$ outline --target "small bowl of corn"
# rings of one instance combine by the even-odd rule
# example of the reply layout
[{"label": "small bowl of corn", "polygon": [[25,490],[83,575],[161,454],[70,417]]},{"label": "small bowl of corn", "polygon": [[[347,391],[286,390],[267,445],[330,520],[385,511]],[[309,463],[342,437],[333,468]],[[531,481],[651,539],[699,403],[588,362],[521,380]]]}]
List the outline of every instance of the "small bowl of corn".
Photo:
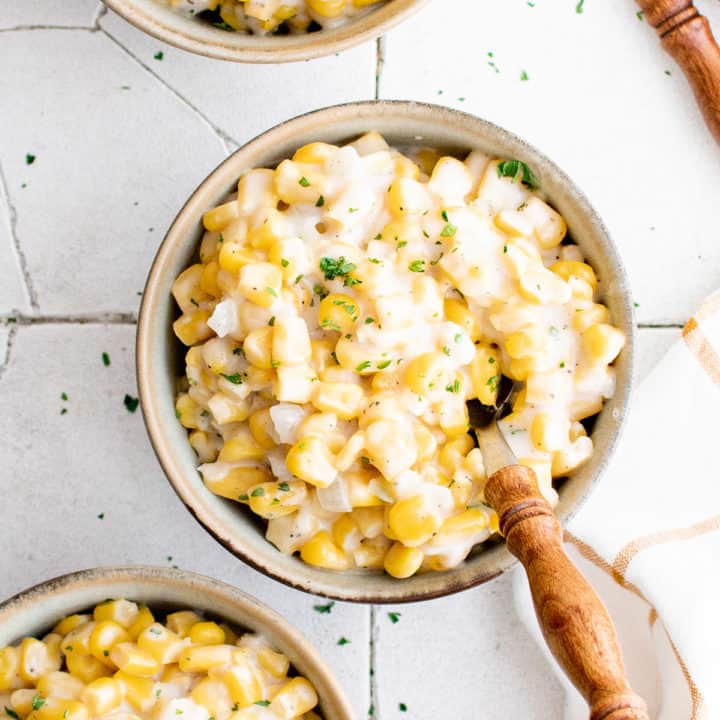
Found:
[{"label": "small bowl of corn", "polygon": [[466,399],[492,404],[501,375],[511,376],[519,390],[501,427],[520,462],[534,469],[541,489],[564,523],[579,508],[606,466],[620,432],[630,393],[633,339],[632,308],[622,265],[601,221],[572,181],[543,155],[503,129],[469,115],[440,107],[406,102],[369,102],[333,107],[296,118],[264,133],[224,161],[195,191],[170,228],[150,272],[139,317],[137,363],[141,403],[152,444],[171,485],[196,518],[231,552],[263,573],[302,590],[342,600],[397,603],[441,596],[487,581],[509,568],[514,561],[497,534],[497,518],[484,501],[484,465],[468,428]]},{"label": "small bowl of corn", "polygon": [[0,604],[0,704],[8,717],[35,720],[87,720],[106,716],[121,720],[165,719],[208,720],[267,718],[271,720],[351,720],[352,712],[336,680],[312,646],[278,614],[233,587],[207,577],[173,569],[137,566],[86,570],[56,578],[29,589]]},{"label": "small bowl of corn", "polygon": [[333,54],[378,37],[416,11],[427,0],[130,0],[104,0],[108,6],[136,27],[159,39],[182,49],[212,58],[249,63],[271,63],[300,61]]}]

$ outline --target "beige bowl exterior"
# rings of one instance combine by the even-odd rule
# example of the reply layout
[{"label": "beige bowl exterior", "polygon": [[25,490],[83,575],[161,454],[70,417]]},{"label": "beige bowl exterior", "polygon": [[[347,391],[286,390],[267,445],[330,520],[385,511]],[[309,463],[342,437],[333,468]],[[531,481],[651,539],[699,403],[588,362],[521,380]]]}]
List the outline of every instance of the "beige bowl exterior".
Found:
[{"label": "beige bowl exterior", "polygon": [[257,36],[226,31],[215,27],[208,23],[184,16],[153,0],[103,0],[109,7],[138,28],[159,39],[184,50],[216,59],[250,63],[276,63],[307,60],[336,53],[380,36],[417,10],[429,0],[390,0],[377,8],[337,28],[310,33],[282,36]]},{"label": "beige bowl exterior", "polygon": [[313,683],[320,699],[320,709],[325,720],[353,720],[353,713],[342,689],[315,649],[282,617],[254,598],[229,585],[205,576],[174,569],[148,566],[129,566],[89,569],[55,578],[28,589],[0,604],[0,647],[16,642],[25,636],[37,636],[47,633],[61,617],[90,608],[108,598],[125,598],[167,611],[182,609],[202,610],[227,621],[240,629],[260,633],[289,658],[296,671]]},{"label": "beige bowl exterior", "polygon": [[614,396],[602,409],[593,432],[596,453],[561,488],[557,515],[565,524],[582,504],[606,467],[620,433],[628,403],[632,376],[633,340],[633,310],[621,261],[604,225],[581,192],[563,172],[543,155],[510,133],[484,120],[442,107],[406,102],[364,102],[332,107],[295,118],[263,134],[230,156],[199,186],[174,221],[157,254],[146,285],[140,313],[137,340],[137,369],[141,404],[151,441],[168,479],[189,510],[225,548],[260,571],[295,588],[341,600],[380,603],[416,601],[447,595],[490,580],[512,566],[515,561],[502,542],[475,550],[463,564],[449,571],[419,574],[401,581],[380,573],[359,570],[340,573],[305,565],[299,558],[286,556],[264,539],[263,524],[242,506],[207,491],[196,468],[198,461],[188,441],[186,431],[175,418],[174,403],[176,377],[182,374],[184,352],[170,327],[179,314],[171,295],[172,280],[193,261],[202,232],[202,213],[223,201],[244,171],[256,167],[272,167],[306,143],[317,140],[342,144],[371,129],[381,132],[392,145],[424,144],[461,155],[475,148],[500,156],[521,159],[532,167],[550,201],[567,220],[569,230],[598,273],[600,294],[609,308],[612,320],[627,335],[627,344],[617,362],[617,388]]}]

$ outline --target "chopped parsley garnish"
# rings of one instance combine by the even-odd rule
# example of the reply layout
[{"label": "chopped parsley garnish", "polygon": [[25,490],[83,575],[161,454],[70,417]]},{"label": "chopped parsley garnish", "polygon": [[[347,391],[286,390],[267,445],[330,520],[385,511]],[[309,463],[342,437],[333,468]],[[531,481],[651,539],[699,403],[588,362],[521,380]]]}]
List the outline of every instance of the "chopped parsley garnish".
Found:
[{"label": "chopped parsley garnish", "polygon": [[153,55],[154,59],[161,61],[164,59],[164,53],[163,51],[159,51]]},{"label": "chopped parsley garnish", "polygon": [[32,699],[31,703],[33,710],[38,710],[44,706],[47,701],[39,694],[34,695]]},{"label": "chopped parsley garnish", "polygon": [[299,184],[303,187],[308,187],[310,186],[310,182],[307,178],[303,176],[298,181]]},{"label": "chopped parsley garnish", "polygon": [[374,318],[372,317],[366,317],[364,323],[367,324],[372,324],[376,322]]},{"label": "chopped parsley garnish", "polygon": [[339,646],[343,646],[351,643],[351,641],[345,637],[341,637],[338,641],[337,643]]},{"label": "chopped parsley garnish", "polygon": [[402,241],[398,241],[396,245],[396,250],[398,250],[408,245],[407,241],[400,240]]},{"label": "chopped parsley garnish", "polygon": [[97,516],[98,519],[103,520],[105,516],[105,514],[103,513],[99,513]]},{"label": "chopped parsley garnish", "polygon": [[447,223],[443,229],[440,234],[441,237],[453,237],[456,233],[457,227],[451,223]]},{"label": "chopped parsley garnish", "polygon": [[504,245],[503,249],[503,253],[506,254],[508,250],[508,246],[506,245]]},{"label": "chopped parsley garnish", "polygon": [[272,296],[277,298],[278,297],[278,293],[277,292],[274,288],[268,286],[265,288],[265,292],[266,292]]},{"label": "chopped parsley garnish", "polygon": [[450,348],[446,345],[442,347],[442,349],[444,353],[445,354],[449,356],[450,356],[451,352]]},{"label": "chopped parsley garnish", "polygon": [[494,375],[487,380],[486,384],[490,389],[492,393],[497,390],[500,379],[500,375]]},{"label": "chopped parsley garnish", "polygon": [[557,327],[553,326],[549,326],[549,334],[554,337],[559,335],[559,331]]},{"label": "chopped parsley garnish", "polygon": [[107,367],[111,365],[111,360],[109,355],[107,352],[103,352],[101,356],[102,357],[102,361],[104,366]]},{"label": "chopped parsley garnish", "polygon": [[343,255],[336,259],[328,257],[321,258],[319,265],[320,269],[324,274],[325,280],[332,280],[338,277],[342,277],[347,278],[350,273],[356,269],[356,265],[346,260]]},{"label": "chopped parsley garnish", "polygon": [[334,351],[330,353],[330,355],[333,359],[335,362],[335,363],[339,365],[339,361],[335,352],[336,351]]},{"label": "chopped parsley garnish", "polygon": [[576,13],[578,14],[582,14],[584,10],[584,4],[585,0],[578,0],[576,7]]},{"label": "chopped parsley garnish", "polygon": [[284,492],[288,492],[290,491],[290,487],[288,483],[286,482],[280,482],[278,486],[279,490],[280,490]]},{"label": "chopped parsley garnish", "polygon": [[221,376],[231,383],[236,385],[243,384],[243,378],[240,373],[227,374],[221,373]]},{"label": "chopped parsley garnish", "polygon": [[454,341],[457,343],[461,341],[463,336],[463,334],[461,333],[457,333],[454,337]]},{"label": "chopped parsley garnish", "polygon": [[371,367],[371,361],[367,360],[358,364],[355,368],[356,372],[361,372]]},{"label": "chopped parsley garnish", "polygon": [[316,207],[320,207],[324,206],[325,202],[324,196],[322,195],[321,194],[315,204]]},{"label": "chopped parsley garnish", "polygon": [[303,274],[298,274],[300,275],[297,275],[294,281],[294,284],[298,284],[300,281],[304,276]]},{"label": "chopped parsley garnish", "polygon": [[494,364],[495,362],[495,358],[491,356],[491,357],[488,358],[488,363],[490,364]]},{"label": "chopped parsley garnish", "polygon": [[565,367],[565,362],[563,361],[559,363],[559,368],[561,368],[561,369]]},{"label": "chopped parsley garnish", "polygon": [[421,260],[414,260],[408,265],[408,269],[412,272],[425,272],[425,260],[419,259]]},{"label": "chopped parsley garnish", "polygon": [[128,394],[124,395],[124,405],[128,412],[133,413],[136,411],[139,405],[139,400],[137,397],[133,397]]},{"label": "chopped parsley garnish", "polygon": [[336,602],[332,601],[324,605],[314,605],[313,608],[315,611],[321,614],[330,614]]},{"label": "chopped parsley garnish", "polygon": [[381,260],[376,258],[368,258],[369,262],[370,262],[374,264],[381,264]]},{"label": "chopped parsley garnish", "polygon": [[272,316],[268,322],[268,325],[272,327],[273,326],[275,325],[276,317],[274,316]]},{"label": "chopped parsley garnish", "polygon": [[265,489],[262,487],[256,487],[250,494],[251,497],[261,497],[265,495]]},{"label": "chopped parsley garnish", "polygon": [[6,706],[4,706],[4,711],[6,715],[14,720],[19,720],[19,716],[18,715],[15,711],[10,708]]},{"label": "chopped parsley garnish", "polygon": [[524,70],[523,69],[520,76],[520,80],[523,81],[528,81],[529,79],[528,73]]},{"label": "chopped parsley garnish", "polygon": [[393,360],[387,360],[381,362],[377,364],[377,368],[381,370],[385,369],[391,365],[392,361]]},{"label": "chopped parsley garnish", "polygon": [[61,415],[67,414],[67,408],[62,408],[60,412],[60,416]]},{"label": "chopped parsley garnish", "polygon": [[398,706],[400,711],[403,712],[407,712],[407,708],[408,709],[406,704],[401,702]]},{"label": "chopped parsley garnish", "polygon": [[67,393],[63,392],[61,394],[61,400],[66,401],[69,399]]},{"label": "chopped parsley garnish", "polygon": [[644,19],[644,11],[640,10],[636,12],[636,16],[638,20],[642,22]]},{"label": "chopped parsley garnish", "polygon": [[267,707],[271,704],[269,700],[259,700],[261,701],[257,701],[253,704],[263,707]]},{"label": "chopped parsley garnish", "polygon": [[497,167],[498,176],[510,178],[515,182],[520,181],[530,189],[535,191],[539,186],[539,181],[527,164],[515,159],[499,162]]},{"label": "chopped parsley garnish", "polygon": [[289,266],[289,262],[287,259],[283,258],[281,260],[281,266],[285,268]]},{"label": "chopped parsley garnish", "polygon": [[36,155],[28,153],[25,157],[26,163],[28,165],[30,165],[34,163],[36,159]]},{"label": "chopped parsley garnish", "polygon": [[393,624],[397,624],[399,622],[401,615],[401,613],[395,612],[388,612],[388,617]]},{"label": "chopped parsley garnish", "polygon": [[456,379],[452,384],[448,384],[444,389],[448,392],[454,393],[458,393],[460,389],[460,383],[458,379]]},{"label": "chopped parsley garnish", "polygon": [[320,324],[322,328],[336,331],[341,332],[340,326],[333,322],[328,319],[323,319]]}]

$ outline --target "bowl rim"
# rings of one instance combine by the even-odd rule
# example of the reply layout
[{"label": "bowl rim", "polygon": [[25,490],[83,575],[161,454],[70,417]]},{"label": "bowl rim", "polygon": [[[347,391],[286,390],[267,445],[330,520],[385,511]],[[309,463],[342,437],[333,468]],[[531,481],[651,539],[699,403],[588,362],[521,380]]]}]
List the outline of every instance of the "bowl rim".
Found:
[{"label": "bowl rim", "polygon": [[295,35],[279,36],[256,36],[238,32],[234,33],[213,28],[205,28],[212,38],[202,39],[199,32],[193,30],[192,25],[198,22],[192,18],[185,18],[178,12],[174,23],[163,21],[163,14],[173,11],[158,4],[157,12],[149,11],[135,0],[102,0],[106,5],[132,25],[148,34],[177,48],[210,58],[235,62],[258,64],[294,62],[313,59],[337,53],[368,41],[375,40],[427,4],[431,0],[392,0],[349,22],[332,29]]},{"label": "bowl rim", "polygon": [[[500,137],[520,143],[525,149],[539,157],[562,183],[572,190],[574,203],[592,222],[607,243],[607,256],[613,266],[622,291],[620,295],[627,342],[622,352],[625,369],[622,383],[618,383],[612,400],[620,410],[620,415],[591,480],[569,509],[558,518],[564,528],[583,506],[606,470],[624,430],[634,379],[634,355],[636,326],[626,270],[616,246],[600,216],[577,185],[550,159],[520,137],[491,122],[466,112],[434,104],[400,100],[370,100],[339,104],[304,113],[282,122],[257,135],[228,156],[211,171],[191,194],[173,220],[157,251],[148,274],[140,306],[136,338],[136,374],[143,418],[153,450],[170,485],[188,510],[210,535],[232,554],[261,573],[294,589],[340,601],[376,604],[400,604],[444,597],[488,582],[514,567],[518,562],[509,552],[497,570],[478,573],[471,578],[420,592],[402,592],[402,581],[397,581],[398,593],[393,596],[341,589],[334,582],[327,587],[318,587],[310,580],[292,578],[255,558],[247,548],[239,546],[230,535],[223,536],[221,523],[204,517],[193,504],[193,493],[182,485],[183,473],[177,479],[171,460],[173,444],[164,442],[160,429],[163,423],[162,414],[156,406],[148,367],[153,346],[151,329],[154,306],[152,289],[166,259],[171,255],[170,244],[176,228],[199,194],[214,184],[215,176],[223,174],[225,167],[252,150],[257,142],[268,142],[276,135],[283,135],[315,119],[331,119],[334,113],[341,112],[366,118],[370,130],[373,117],[385,111],[400,115],[418,113],[438,125],[452,126],[452,121],[461,119]],[[325,571],[329,577],[337,573]]]},{"label": "bowl rim", "polygon": [[[202,592],[203,596],[215,597],[235,607],[240,615],[250,619],[260,627],[259,633],[266,629],[300,657],[304,666],[303,673],[316,687],[322,686],[322,700],[329,705],[333,712],[330,720],[353,720],[354,713],[342,687],[327,663],[316,648],[284,617],[264,603],[234,586],[209,576],[175,568],[149,565],[122,565],[93,567],[53,577],[24,589],[0,603],[0,626],[27,613],[50,598],[95,586],[98,590],[98,602],[112,595],[112,588],[119,584],[131,582],[146,588],[172,587],[182,592]],[[242,622],[228,619],[232,623],[242,626]],[[188,601],[187,608],[194,604]]]}]

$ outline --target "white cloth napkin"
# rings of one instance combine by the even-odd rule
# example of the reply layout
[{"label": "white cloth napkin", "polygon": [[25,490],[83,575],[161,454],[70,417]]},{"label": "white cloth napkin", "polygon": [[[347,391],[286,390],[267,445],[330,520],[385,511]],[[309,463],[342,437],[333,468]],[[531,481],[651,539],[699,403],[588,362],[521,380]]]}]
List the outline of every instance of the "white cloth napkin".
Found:
[{"label": "white cloth napkin", "polygon": [[[654,720],[720,720],[720,421],[720,290],[708,299],[684,328],[682,336],[636,390],[623,438],[611,464],[592,495],[566,529],[566,550],[600,593],[617,626],[631,684],[647,701]],[[541,643],[524,576],[517,574],[516,583],[519,610]],[[568,686],[566,720],[587,720],[587,709],[576,691]]]}]

